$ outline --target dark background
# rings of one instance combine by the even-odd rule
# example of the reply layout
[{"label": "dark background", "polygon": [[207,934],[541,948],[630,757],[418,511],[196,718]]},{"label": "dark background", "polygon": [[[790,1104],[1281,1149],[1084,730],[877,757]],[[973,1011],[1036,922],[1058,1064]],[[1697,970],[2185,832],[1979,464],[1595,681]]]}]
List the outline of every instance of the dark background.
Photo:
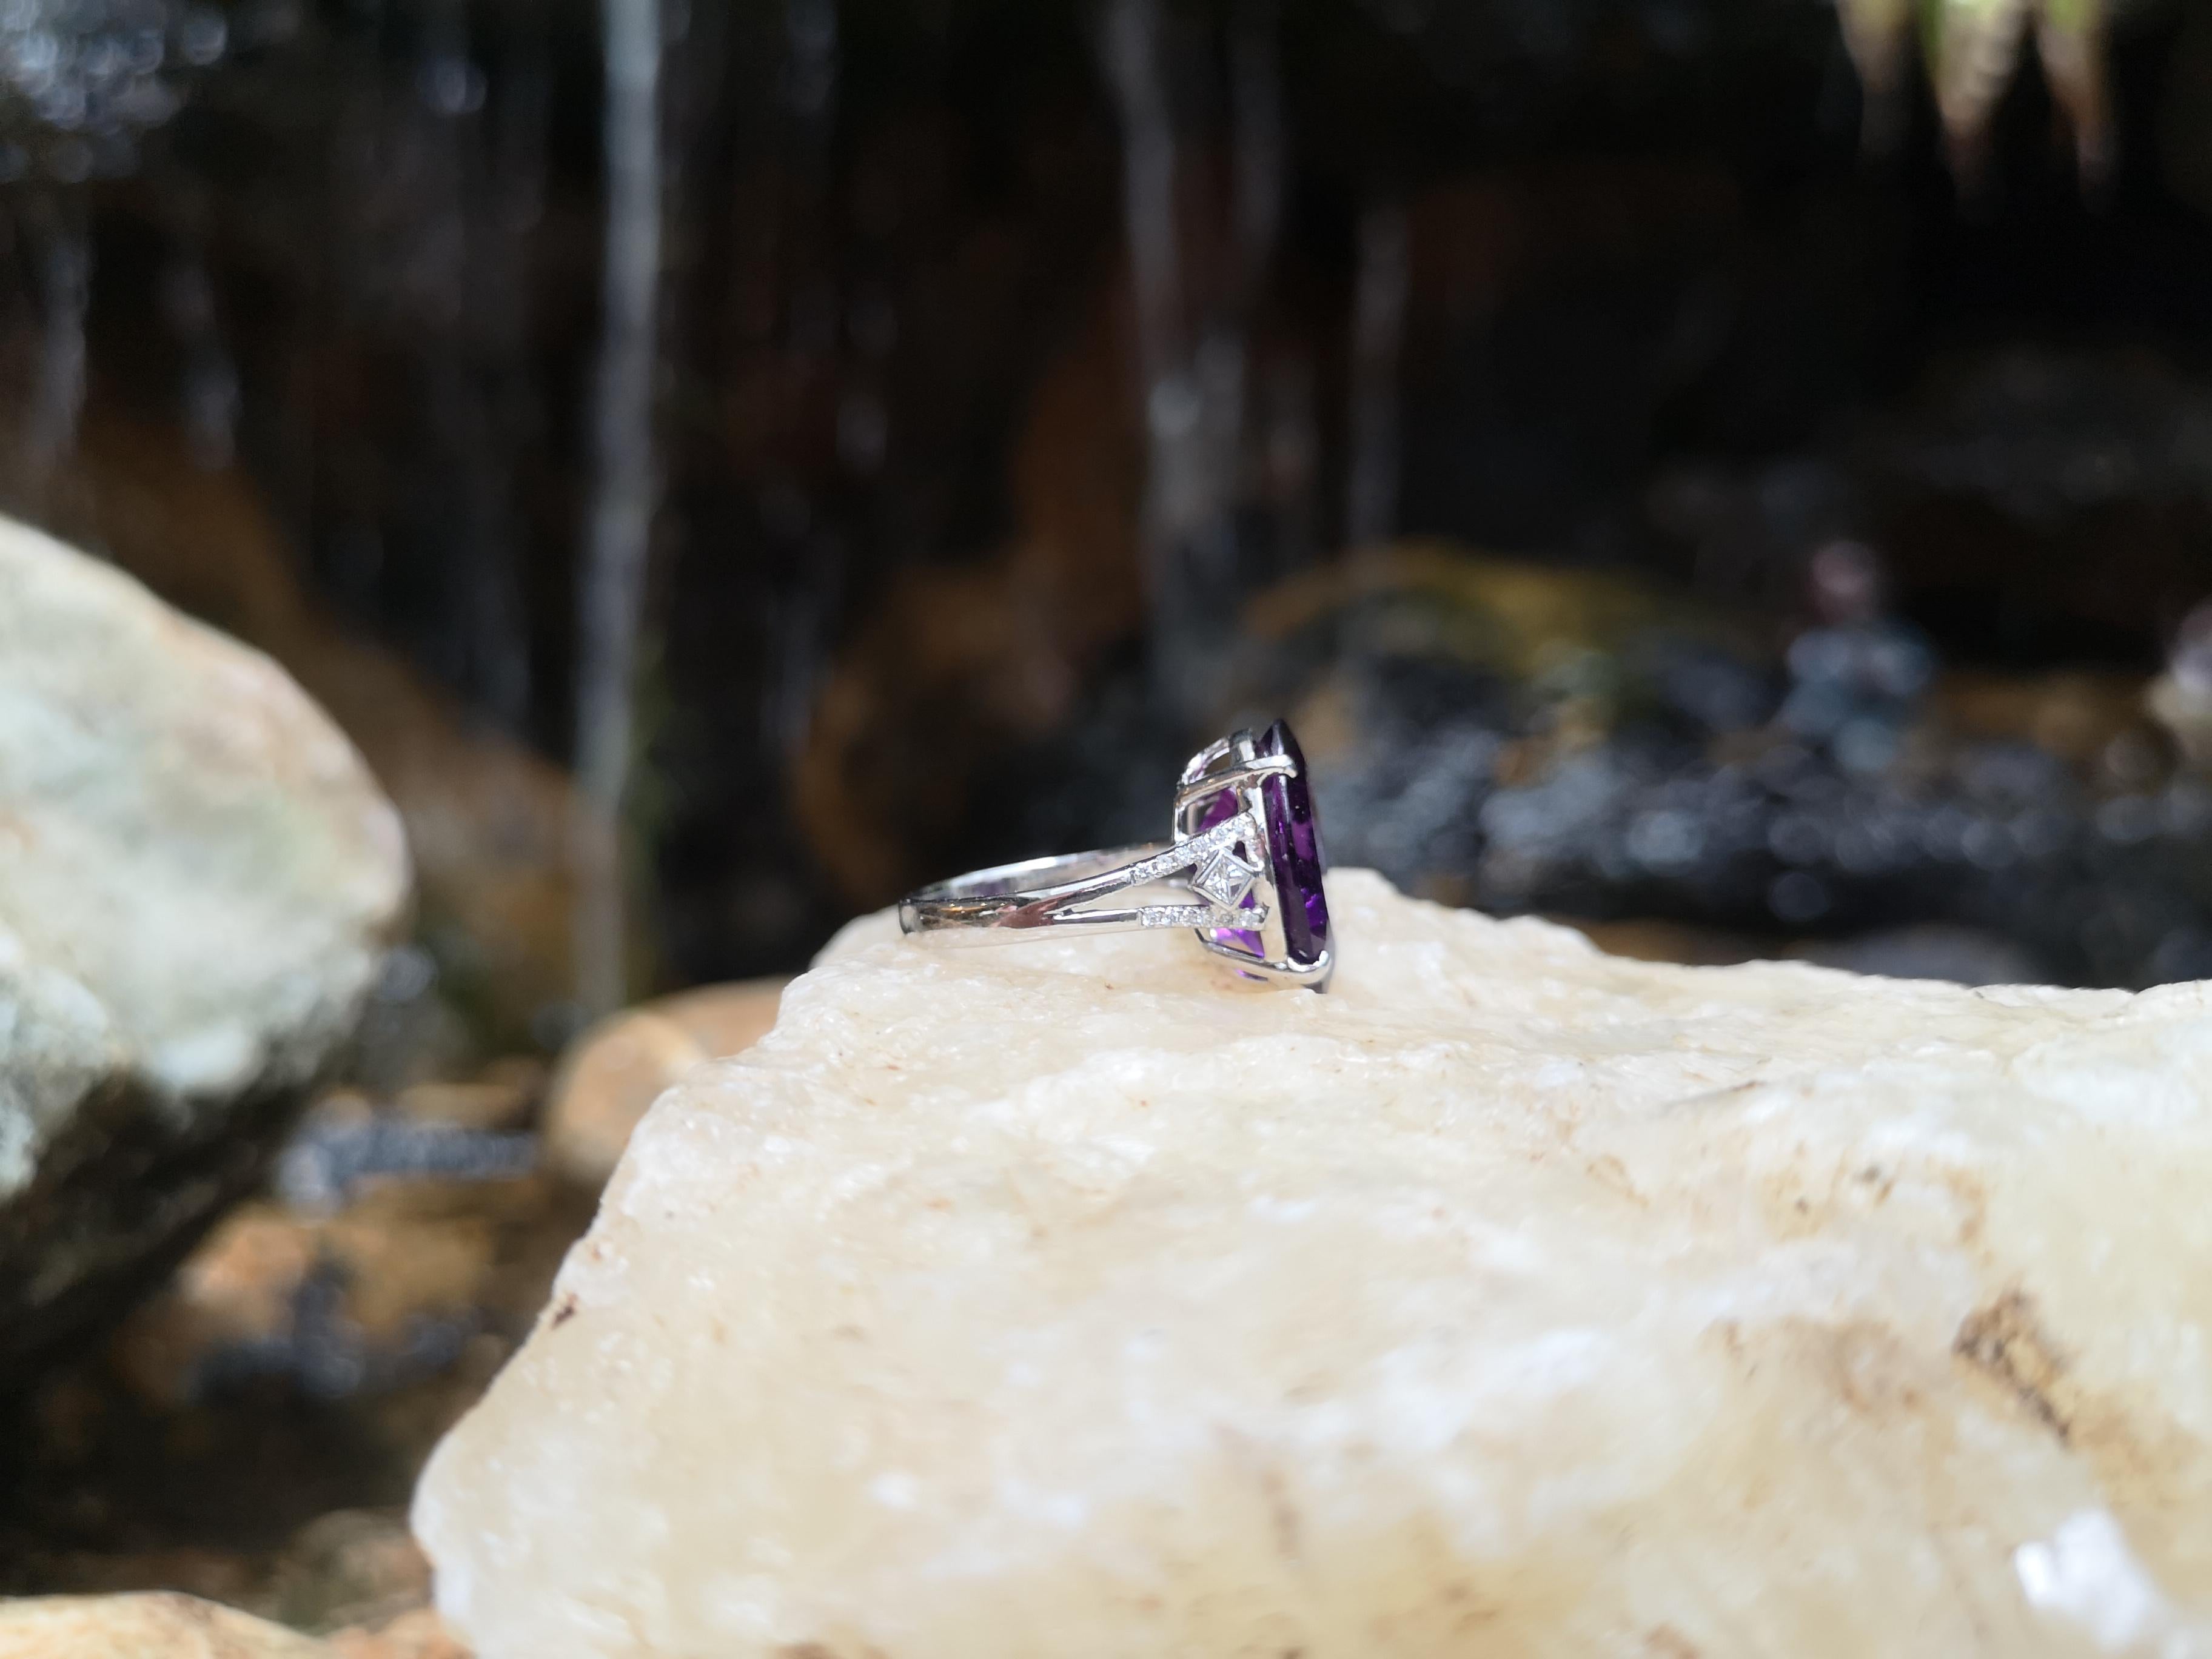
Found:
[{"label": "dark background", "polygon": [[[1774,908],[1787,857],[1706,882],[1607,861],[1497,880],[1485,802],[1620,737],[1641,792],[1597,809],[1626,837],[1657,787],[1717,765],[1714,736],[1771,720],[1789,695],[1788,641],[1825,617],[1808,562],[1840,541],[1880,574],[1880,611],[1942,672],[1876,710],[1899,732],[2051,746],[2027,715],[1960,728],[1945,688],[2059,701],[2106,738],[2135,731],[2160,787],[2180,762],[2172,732],[2130,714],[2212,577],[2212,463],[2203,362],[2212,307],[2212,17],[2146,0],[2110,20],[2108,162],[2086,175],[2027,41],[1985,117],[1947,136],[1910,43],[1897,89],[1871,100],[1826,0],[1254,0],[1211,6],[704,0],[664,9],[652,538],[637,647],[624,806],[629,989],[796,968],[842,918],[956,866],[1157,827],[1164,769],[1239,714],[1305,711],[1338,854],[1461,901],[1720,928],[1770,947],[1936,917],[2019,946],[2036,977],[2142,981],[2167,939],[2033,939],[2008,890],[1958,902],[1926,869],[1881,867]],[[571,786],[595,491],[606,127],[597,12],[562,3],[75,1],[26,12],[62,46],[57,70],[14,77],[0,208],[12,500],[285,659],[353,730],[418,829],[428,953],[471,1016],[556,1041],[577,1007]],[[1666,630],[1726,628],[1737,710],[1645,742],[1642,623],[1571,632],[1615,687],[1569,739],[1459,777],[1422,747],[1444,730],[1557,737],[1561,714],[1531,650],[1467,642],[1536,626],[1478,589],[1497,557],[1636,582]],[[1474,586],[1450,601],[1399,571],[1423,645],[1363,623],[1346,550],[1419,538]],[[2117,787],[2081,742],[2059,744],[2084,824]],[[1843,769],[1934,811],[1966,786]],[[1457,777],[1410,830],[1391,815],[1422,772]],[[1304,633],[1255,630],[1255,598],[1288,591]],[[161,62],[134,81],[99,44],[150,38]],[[2105,867],[2063,875],[2083,926]]]}]

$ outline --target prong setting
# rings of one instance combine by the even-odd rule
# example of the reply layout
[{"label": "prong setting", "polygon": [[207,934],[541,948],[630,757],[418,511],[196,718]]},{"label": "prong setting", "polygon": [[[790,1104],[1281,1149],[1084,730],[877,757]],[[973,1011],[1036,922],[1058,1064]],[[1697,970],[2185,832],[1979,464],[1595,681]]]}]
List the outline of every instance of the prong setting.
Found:
[{"label": "prong setting", "polygon": [[[1245,979],[1324,989],[1334,965],[1322,878],[1325,866],[1301,756],[1286,725],[1278,720],[1261,738],[1242,729],[1194,755],[1177,781],[1171,841],[1166,844],[1030,860],[978,871],[910,893],[898,908],[902,932],[945,944],[1007,942],[1052,929],[1191,928],[1206,951],[1232,964]],[[1183,888],[1196,902],[1109,903],[1113,896],[1150,886]]]},{"label": "prong setting", "polygon": [[[1251,978],[1322,988],[1333,972],[1334,954],[1328,947],[1325,899],[1321,896],[1322,865],[1302,759],[1286,726],[1279,720],[1262,740],[1243,728],[1194,755],[1179,780],[1173,827],[1180,845],[1215,832],[1227,822],[1249,823],[1253,836],[1239,843],[1255,866],[1251,886],[1229,901],[1237,910],[1229,926],[1209,921],[1196,929],[1200,945]],[[1229,896],[1218,878],[1228,873],[1203,867],[1194,885],[1207,897]],[[1296,847],[1276,844],[1283,834],[1306,838]],[[1265,896],[1265,906],[1251,902],[1247,896],[1255,890]]]}]

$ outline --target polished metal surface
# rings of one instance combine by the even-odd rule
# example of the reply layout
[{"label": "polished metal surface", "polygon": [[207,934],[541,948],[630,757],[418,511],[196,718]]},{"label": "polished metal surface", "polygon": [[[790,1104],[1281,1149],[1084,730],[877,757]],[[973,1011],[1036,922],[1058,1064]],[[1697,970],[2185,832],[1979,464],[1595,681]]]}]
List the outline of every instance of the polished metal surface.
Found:
[{"label": "polished metal surface", "polygon": [[[1176,782],[1173,842],[1045,857],[981,869],[916,890],[898,906],[902,931],[932,944],[1009,944],[1067,930],[1116,931],[1167,928],[1192,930],[1202,946],[1249,979],[1322,989],[1334,966],[1329,951],[1310,965],[1291,961],[1284,945],[1268,828],[1258,792],[1269,776],[1297,775],[1296,763],[1285,756],[1258,756],[1251,732],[1241,730],[1194,755]],[[1200,817],[1225,793],[1235,798],[1234,815],[1201,828]],[[1232,941],[1238,936],[1257,939],[1261,950],[1255,955]]]}]

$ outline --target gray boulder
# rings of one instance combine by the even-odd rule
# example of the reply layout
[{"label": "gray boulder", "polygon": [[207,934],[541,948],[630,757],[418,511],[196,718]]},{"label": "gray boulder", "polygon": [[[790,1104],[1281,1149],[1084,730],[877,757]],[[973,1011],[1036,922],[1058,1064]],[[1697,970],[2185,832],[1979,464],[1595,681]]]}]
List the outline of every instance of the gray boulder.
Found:
[{"label": "gray boulder", "polygon": [[0,1382],[28,1357],[79,1330],[165,1267],[222,1208],[256,1180],[291,1113],[350,1032],[406,912],[410,869],[398,820],[349,743],[289,678],[265,658],[173,611],[128,577],[32,529],[0,518]]}]

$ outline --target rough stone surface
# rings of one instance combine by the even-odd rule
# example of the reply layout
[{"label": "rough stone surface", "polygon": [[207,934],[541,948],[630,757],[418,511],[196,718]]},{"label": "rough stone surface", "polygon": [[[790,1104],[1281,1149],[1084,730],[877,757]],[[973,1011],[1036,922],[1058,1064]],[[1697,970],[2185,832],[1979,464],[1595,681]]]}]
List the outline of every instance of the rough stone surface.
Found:
[{"label": "rough stone surface", "polygon": [[349,744],[289,679],[264,658],[170,611],[130,579],[23,526],[0,520],[0,1370],[88,1318],[123,1282],[147,1273],[251,1179],[274,1128],[351,1028],[406,903],[407,861],[398,820]]},{"label": "rough stone surface", "polygon": [[180,1594],[152,1592],[111,1596],[35,1598],[0,1603],[0,1659],[334,1659],[331,1650],[320,1642],[228,1607]]},{"label": "rough stone surface", "polygon": [[1113,1656],[2000,1656],[2205,1653],[2212,1623],[2212,987],[2185,983],[2139,994],[1903,983],[1796,964],[1690,969],[1604,957],[1566,929],[1434,908],[1350,871],[1331,883],[1341,968],[1328,997],[1237,988],[1197,953],[1146,934],[939,954],[860,923],[786,993],[776,1030],[738,1060],[696,1071],[646,1118],[530,1343],[432,1461],[414,1510],[448,1623],[486,1659],[551,1655],[879,1659]]},{"label": "rough stone surface", "polygon": [[213,1601],[175,1592],[155,1591],[104,1595],[38,1597],[0,1601],[0,1659],[471,1659],[467,1650],[428,1608],[415,1608],[374,1626],[364,1625],[337,1631],[325,1642]]},{"label": "rough stone surface", "polygon": [[472,1659],[466,1648],[452,1635],[434,1611],[425,1608],[406,1613],[377,1631],[351,1630],[338,1632],[331,1638],[331,1659]]}]

